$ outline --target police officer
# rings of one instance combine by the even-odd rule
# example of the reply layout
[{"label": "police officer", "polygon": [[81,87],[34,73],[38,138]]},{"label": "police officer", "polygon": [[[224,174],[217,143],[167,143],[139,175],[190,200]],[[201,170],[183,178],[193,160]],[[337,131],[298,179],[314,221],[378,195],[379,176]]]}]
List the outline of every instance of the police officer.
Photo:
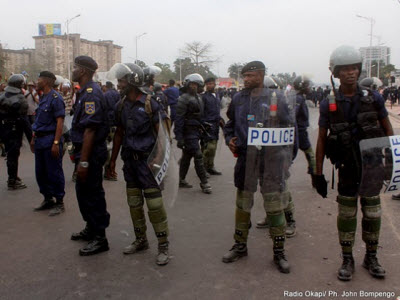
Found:
[{"label": "police officer", "polygon": [[[357,222],[357,216],[358,191],[361,171],[360,169],[361,163],[359,143],[362,139],[393,135],[393,131],[383,99],[376,91],[367,92],[358,86],[357,81],[360,75],[362,66],[362,59],[358,50],[349,46],[341,46],[334,50],[330,58],[330,68],[332,75],[340,80],[340,87],[336,93],[335,98],[325,99],[320,105],[319,132],[316,153],[316,164],[317,168],[316,185],[318,192],[324,199],[327,195],[327,185],[322,171],[325,154],[339,170],[338,193],[337,200],[339,209],[338,210],[337,224],[339,235],[339,240],[342,250],[343,263],[338,272],[338,279],[346,281],[351,280],[354,269],[354,262],[352,251],[354,245]],[[382,180],[377,179],[377,188],[366,195],[360,195],[363,215],[362,222],[362,238],[366,245],[366,253],[363,265],[369,272],[373,276],[380,278],[385,277],[385,271],[379,263],[376,255],[378,246],[381,220],[381,210],[379,193],[382,185]]]},{"label": "police officer", "polygon": [[153,88],[154,95],[155,99],[162,107],[163,111],[167,114],[168,114],[168,100],[167,96],[163,93],[161,84],[157,82],[155,82]]},{"label": "police officer", "polygon": [[159,67],[155,66],[148,66],[143,69],[144,77],[144,86],[148,88],[149,88],[152,92],[155,81],[155,76],[159,75],[160,74],[162,70]]},{"label": "police officer", "polygon": [[5,92],[0,95],[0,140],[4,143],[7,156],[8,186],[8,190],[14,190],[26,188],[26,186],[18,176],[18,161],[20,154],[20,149],[22,145],[22,140],[24,132],[30,143],[32,136],[31,126],[27,117],[28,105],[26,100],[23,94],[22,89],[25,84],[25,77],[21,74],[15,74],[9,77],[7,88],[5,88]]},{"label": "police officer", "polygon": [[107,143],[108,155],[106,163],[104,167],[104,179],[111,181],[117,181],[117,173],[111,174],[109,167],[109,163],[111,156],[111,151],[112,147],[111,143],[115,132],[115,110],[116,104],[121,98],[119,93],[114,87],[113,82],[107,81],[105,86],[105,90],[104,95],[106,101],[108,113],[107,112],[108,119],[108,123],[110,127],[110,131],[109,135],[107,139]]},{"label": "police officer", "polygon": [[[38,90],[44,92],[40,98],[39,105],[36,111],[36,116],[35,121],[32,127],[34,134],[31,143],[32,152],[35,153],[35,167],[36,179],[39,186],[40,192],[45,198],[39,207],[35,208],[35,212],[53,208],[48,215],[52,216],[57,215],[65,211],[63,200],[65,193],[65,181],[62,166],[62,150],[63,146],[62,133],[65,114],[65,107],[63,99],[60,94],[52,88],[56,79],[55,75],[48,71],[44,71],[39,74],[37,85]],[[52,201],[54,196],[56,202]]]},{"label": "police officer", "polygon": [[148,158],[156,142],[159,123],[159,113],[162,117],[166,117],[160,105],[151,95],[147,94],[148,90],[143,87],[143,71],[139,66],[135,66],[126,78],[128,85],[125,92],[126,96],[117,105],[117,129],[114,137],[112,155],[110,165],[111,170],[115,173],[115,166],[117,157],[122,144],[121,157],[124,163],[123,169],[126,186],[127,199],[136,237],[135,241],[124,249],[123,254],[133,254],[148,249],[149,245],[146,235],[146,220],[143,207],[145,199],[148,209],[148,214],[158,240],[158,254],[156,260],[157,265],[165,265],[169,262],[168,247],[168,229],[167,216],[163,204],[161,191],[147,163]]},{"label": "police officer", "polygon": [[172,125],[175,121],[176,117],[176,109],[178,101],[179,95],[179,90],[175,85],[175,81],[172,79],[170,79],[169,82],[169,86],[164,92],[168,99],[168,104],[170,108],[170,114]]},{"label": "police officer", "polygon": [[212,192],[211,186],[208,182],[206,171],[204,167],[202,154],[199,143],[201,138],[202,133],[205,129],[202,123],[202,119],[204,114],[204,104],[198,92],[198,90],[204,86],[204,80],[201,75],[195,73],[187,76],[184,81],[184,93],[178,98],[177,113],[174,131],[177,142],[177,147],[182,149],[182,154],[179,172],[179,187],[184,188],[192,188],[192,186],[185,180],[190,164],[191,159],[194,158],[195,169],[197,174],[201,181],[200,186],[203,192],[209,194]]},{"label": "police officer", "polygon": [[72,234],[71,240],[84,240],[89,241],[88,245],[79,250],[79,254],[83,256],[95,254],[109,249],[108,242],[106,237],[105,230],[109,225],[110,216],[106,209],[106,205],[105,194],[102,183],[103,176],[102,175],[103,166],[107,158],[106,138],[109,132],[106,104],[103,94],[99,86],[92,79],[95,72],[98,67],[97,63],[90,57],[86,56],[77,56],[74,61],[75,62],[72,76],[72,80],[79,83],[80,89],[76,95],[76,104],[71,131],[71,139],[74,145],[74,151],[75,159],[78,164],[77,170],[76,193],[80,210],[84,221],[86,222],[86,227],[81,232]]},{"label": "police officer", "polygon": [[202,95],[202,99],[204,103],[204,121],[211,125],[210,129],[208,131],[204,136],[203,141],[204,142],[203,155],[204,165],[207,172],[211,175],[222,175],[222,173],[216,170],[214,166],[214,162],[219,136],[219,131],[220,123],[223,124],[221,121],[220,111],[221,109],[221,100],[218,95],[215,91],[215,78],[210,77],[205,80],[206,90]]},{"label": "police officer", "polygon": [[[254,177],[258,170],[251,170],[251,174],[245,174],[248,167],[247,156],[248,149],[247,142],[249,122],[255,121],[255,115],[260,109],[270,110],[273,101],[270,93],[264,94],[264,85],[265,65],[259,61],[254,61],[245,65],[242,70],[245,89],[235,95],[228,109],[227,115],[229,119],[224,128],[225,141],[231,151],[237,158],[234,175],[235,187],[237,188],[236,203],[234,244],[230,251],[223,256],[222,261],[226,263],[233,262],[247,255],[247,238],[251,224],[251,210],[254,200],[254,193],[257,189],[257,182],[260,181],[265,210],[269,219],[270,227],[269,233],[273,241],[274,262],[281,273],[290,273],[290,267],[284,253],[285,233],[286,222],[283,207],[290,197],[290,193],[287,189],[286,179],[281,175],[288,172],[280,168],[284,166],[279,159],[279,153],[283,153],[282,149],[276,148],[265,155],[265,165],[262,166],[263,172],[255,178],[250,187],[246,187],[245,181],[248,180],[248,175]],[[293,127],[295,120],[290,118],[285,99],[277,98],[277,112],[279,127]],[[270,182],[266,183],[262,177],[271,177]],[[254,103],[255,108],[250,105]],[[273,153],[278,155],[270,155]]]}]

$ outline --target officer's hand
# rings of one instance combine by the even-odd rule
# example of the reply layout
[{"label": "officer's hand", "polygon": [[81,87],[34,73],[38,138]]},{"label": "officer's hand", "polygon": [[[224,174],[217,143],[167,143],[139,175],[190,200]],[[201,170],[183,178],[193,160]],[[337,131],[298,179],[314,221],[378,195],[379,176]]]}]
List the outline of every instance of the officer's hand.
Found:
[{"label": "officer's hand", "polygon": [[234,154],[238,153],[237,152],[237,148],[236,143],[237,137],[233,137],[230,141],[228,146],[229,146],[230,151]]},{"label": "officer's hand", "polygon": [[54,159],[58,159],[60,154],[60,145],[53,144],[51,150],[51,154]]},{"label": "officer's hand", "polygon": [[80,183],[85,183],[87,179],[88,173],[88,168],[85,168],[79,165],[78,164],[77,173],[77,181],[82,182]]},{"label": "officer's hand", "polygon": [[185,145],[184,141],[182,140],[178,140],[177,145],[178,148],[180,149],[184,149]]},{"label": "officer's hand", "polygon": [[327,182],[325,179],[324,175],[314,175],[315,177],[315,183],[318,194],[319,194],[324,198],[328,197],[327,196]]},{"label": "officer's hand", "polygon": [[31,140],[30,145],[31,152],[34,153],[35,152],[34,149],[35,143],[35,139],[34,136]]},{"label": "officer's hand", "polygon": [[219,125],[221,128],[222,129],[224,129],[225,125],[225,120],[222,118],[220,118]]},{"label": "officer's hand", "polygon": [[109,171],[112,176],[118,175],[117,174],[115,171],[116,166],[116,162],[114,161],[110,161],[109,167]]}]

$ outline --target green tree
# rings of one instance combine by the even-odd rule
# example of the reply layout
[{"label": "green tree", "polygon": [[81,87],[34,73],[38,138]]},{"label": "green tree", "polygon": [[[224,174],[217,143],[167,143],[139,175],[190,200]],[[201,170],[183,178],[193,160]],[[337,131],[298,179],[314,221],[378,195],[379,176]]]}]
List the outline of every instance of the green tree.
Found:
[{"label": "green tree", "polygon": [[169,80],[172,79],[176,80],[176,73],[173,72],[170,65],[165,63],[165,64],[157,62],[154,65],[158,67],[162,70],[160,74],[155,78],[157,82],[164,83],[164,84],[168,83]]},{"label": "green tree", "polygon": [[189,57],[185,57],[187,58],[177,58],[174,63],[174,67],[176,76],[178,80],[182,80],[183,81],[186,76],[190,74],[197,73],[199,74],[205,79],[209,77],[213,77],[216,78],[216,75],[210,70],[208,66],[204,65],[202,65],[196,66]]},{"label": "green tree", "polygon": [[240,74],[242,69],[246,63],[234,63],[230,65],[228,69],[229,77],[236,80],[240,77]]},{"label": "green tree", "polygon": [[380,79],[389,78],[391,72],[396,70],[395,66],[393,64],[389,64],[382,67],[380,67]]}]

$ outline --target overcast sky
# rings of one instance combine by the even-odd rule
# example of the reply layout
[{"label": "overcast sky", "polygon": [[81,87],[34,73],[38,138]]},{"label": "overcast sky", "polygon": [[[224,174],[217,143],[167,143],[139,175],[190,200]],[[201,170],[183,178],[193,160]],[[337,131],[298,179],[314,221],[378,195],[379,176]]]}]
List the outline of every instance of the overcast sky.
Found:
[{"label": "overcast sky", "polygon": [[[292,72],[312,74],[314,82],[328,82],[330,74],[328,70],[329,56],[333,49],[342,44],[348,44],[356,47],[369,46],[370,23],[366,20],[356,17],[356,14],[375,18],[374,35],[381,36],[381,42],[390,47],[392,52],[391,62],[400,68],[400,40],[398,36],[400,27],[400,0],[228,0],[215,0],[191,1],[171,0],[167,1],[155,0],[151,1],[121,0],[107,1],[99,0],[61,1],[1,0],[4,12],[0,20],[0,41],[10,49],[34,48],[33,36],[38,35],[38,23],[61,23],[64,33],[66,20],[78,14],[82,15],[70,23],[70,33],[80,33],[82,38],[92,40],[109,39],[124,47],[122,51],[123,61],[133,61],[135,57],[135,36],[147,32],[138,42],[138,58],[149,64],[159,62],[172,64],[185,42],[198,41],[213,44],[212,54],[221,58],[220,63],[213,65],[212,70],[221,76],[227,76],[227,69],[231,63],[261,60],[269,67],[269,73],[284,72]],[[373,45],[378,44],[378,38],[373,38]]]}]

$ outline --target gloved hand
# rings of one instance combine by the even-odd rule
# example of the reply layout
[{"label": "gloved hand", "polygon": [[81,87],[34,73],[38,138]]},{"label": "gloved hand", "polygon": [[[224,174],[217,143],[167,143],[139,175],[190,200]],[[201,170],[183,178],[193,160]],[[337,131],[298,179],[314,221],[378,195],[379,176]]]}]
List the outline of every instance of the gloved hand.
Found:
[{"label": "gloved hand", "polygon": [[328,197],[327,196],[327,186],[328,184],[326,180],[325,179],[324,175],[314,175],[315,179],[315,183],[317,192],[324,198]]},{"label": "gloved hand", "polygon": [[185,144],[183,140],[178,140],[177,143],[177,147],[180,149],[184,149]]}]

